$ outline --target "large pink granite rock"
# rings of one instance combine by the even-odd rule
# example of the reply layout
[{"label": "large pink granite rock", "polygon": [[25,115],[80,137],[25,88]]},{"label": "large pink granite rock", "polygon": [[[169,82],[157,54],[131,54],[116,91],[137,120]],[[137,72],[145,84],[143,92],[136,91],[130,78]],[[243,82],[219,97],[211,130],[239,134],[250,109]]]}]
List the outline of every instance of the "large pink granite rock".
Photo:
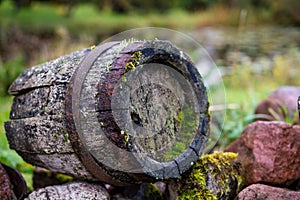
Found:
[{"label": "large pink granite rock", "polygon": [[294,125],[290,125],[286,123],[277,121],[269,122],[258,121],[247,126],[240,137],[228,147],[224,150],[227,151],[239,153],[238,159],[239,158],[245,172],[246,184],[263,183],[274,185],[288,186],[300,180],[300,126]]},{"label": "large pink granite rock", "polygon": [[269,186],[261,184],[254,184],[249,186],[240,192],[235,200],[299,200],[300,198],[300,192],[293,191],[286,189]]}]

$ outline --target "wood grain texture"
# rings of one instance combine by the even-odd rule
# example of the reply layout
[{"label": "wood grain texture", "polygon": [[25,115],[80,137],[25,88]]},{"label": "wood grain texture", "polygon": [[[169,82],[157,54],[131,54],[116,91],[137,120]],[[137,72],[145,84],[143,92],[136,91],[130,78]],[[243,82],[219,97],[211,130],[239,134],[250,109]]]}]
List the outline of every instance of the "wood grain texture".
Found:
[{"label": "wood grain texture", "polygon": [[84,56],[90,52],[90,49],[85,49],[80,51],[74,52],[70,54],[62,56],[54,60],[46,62],[40,65],[35,66],[27,69],[23,71],[20,75],[12,84],[9,89],[9,93],[15,95],[23,93],[36,88],[68,83],[75,69],[78,65]]}]

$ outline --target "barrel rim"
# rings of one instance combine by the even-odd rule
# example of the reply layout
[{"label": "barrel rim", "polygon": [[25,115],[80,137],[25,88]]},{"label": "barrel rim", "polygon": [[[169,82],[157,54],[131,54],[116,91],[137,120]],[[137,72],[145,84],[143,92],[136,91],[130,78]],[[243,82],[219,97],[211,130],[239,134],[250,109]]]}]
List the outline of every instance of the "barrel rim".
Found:
[{"label": "barrel rim", "polygon": [[[115,185],[128,185],[131,183],[137,183],[134,174],[129,173],[130,180],[128,181],[117,180],[111,175],[110,168],[106,168],[106,166],[99,162],[88,149],[81,136],[81,132],[78,128],[80,116],[78,99],[80,99],[83,83],[89,71],[96,61],[98,57],[110,48],[116,45],[120,44],[120,42],[109,42],[96,47],[96,49],[90,51],[81,62],[70,79],[70,83],[68,86],[65,103],[66,121],[67,130],[69,133],[71,143],[74,151],[82,163],[93,176],[105,182]],[[196,160],[202,152],[204,147],[200,145],[199,151],[193,147],[199,147],[200,142],[202,145],[207,140],[208,118],[208,113],[201,113],[206,115],[203,117],[206,118],[199,122],[195,137],[197,136],[197,141],[190,145],[178,158],[172,162],[175,166],[173,168],[179,171],[175,174],[179,175],[185,172],[193,163],[182,162],[182,164],[177,164],[184,158],[191,156]],[[192,75],[195,71],[193,64],[192,66],[187,64],[182,72],[186,72],[190,76],[188,79],[196,89],[201,85],[205,88],[200,78]],[[155,170],[153,174],[146,170],[146,174],[151,176],[164,171],[165,167],[161,170]],[[201,92],[197,90],[196,94],[196,98],[199,103],[201,102]],[[189,64],[189,55],[184,60]],[[175,46],[168,41],[162,40],[166,42],[171,46]],[[206,91],[205,92],[205,100],[208,101]],[[160,176],[156,177],[164,179],[165,175]],[[126,52],[128,59],[132,56]],[[206,112],[207,110],[208,104],[204,106]],[[149,45],[153,45],[153,42],[148,41]],[[168,175],[165,177],[175,178]],[[163,165],[170,162],[162,163]],[[122,51],[126,51],[125,47]],[[78,109],[74,109],[75,105]],[[182,169],[181,171],[179,165],[180,165]],[[199,115],[199,121],[201,115]],[[177,68],[172,65],[175,69]],[[179,55],[181,59],[181,54]],[[158,42],[154,43],[158,44]]]},{"label": "barrel rim", "polygon": [[80,92],[86,75],[98,57],[102,54],[107,50],[112,47],[119,44],[121,42],[109,42],[98,46],[94,49],[88,54],[83,59],[75,70],[70,80],[67,90],[65,101],[65,112],[66,128],[68,132],[72,147],[75,153],[90,173],[97,178],[111,184],[122,186],[130,184],[122,182],[112,178],[97,162],[94,158],[89,152],[81,140],[76,128],[76,120],[79,119],[79,112],[74,113],[73,110],[74,106],[78,106],[74,100],[80,98]]},{"label": "barrel rim", "polygon": [[[177,71],[186,78],[191,85],[195,92],[195,96],[198,103],[204,100],[200,97],[205,97],[204,99],[208,101],[206,92],[202,93],[198,87],[205,87],[201,79],[192,74],[197,72],[193,64],[190,64],[191,58],[168,40],[158,40],[154,42],[150,40],[148,41],[138,41],[123,48],[112,64],[112,70],[118,70],[122,68],[118,65],[123,65],[122,70],[131,59],[136,52],[141,52],[142,56],[148,55],[144,59],[144,63],[139,60],[137,66],[152,63],[153,60],[157,64],[166,64],[173,69]],[[158,169],[153,169],[150,167],[145,166],[145,162],[151,165],[151,163],[158,163],[156,160],[150,157],[144,158],[135,153],[136,149],[131,146],[128,150],[132,152],[143,167],[143,169],[146,174],[161,180],[172,178],[177,178],[189,168],[193,163],[200,156],[203,151],[205,142],[206,142],[208,134],[208,128],[209,114],[205,112],[208,110],[208,103],[203,106],[204,111],[200,111],[199,116],[199,121],[197,130],[195,130],[194,141],[188,146],[186,150],[179,155],[175,160],[171,160],[160,163]],[[155,52],[151,52],[157,48],[159,56],[163,55],[167,55],[174,59],[176,55],[180,60],[181,65],[186,66],[180,70],[179,63],[175,65],[171,63],[163,62],[162,57],[150,56]],[[100,103],[98,101],[98,110],[108,111],[105,102],[109,102],[110,95],[100,91],[105,86],[99,85],[98,94],[107,95],[107,100]],[[165,175],[164,171],[169,168],[165,166],[169,165],[171,166],[175,165],[173,168],[171,167],[169,171],[175,172],[171,169],[176,168],[176,176]],[[179,51],[177,52],[172,52],[169,48],[165,49],[158,46],[162,44],[167,45]],[[193,162],[177,162],[187,157],[194,157]],[[129,135],[128,141],[131,145],[131,139]],[[119,77],[121,82],[123,80]],[[178,168],[184,169],[182,171]],[[182,55],[179,53],[182,52]],[[103,121],[109,120],[107,119]]]}]

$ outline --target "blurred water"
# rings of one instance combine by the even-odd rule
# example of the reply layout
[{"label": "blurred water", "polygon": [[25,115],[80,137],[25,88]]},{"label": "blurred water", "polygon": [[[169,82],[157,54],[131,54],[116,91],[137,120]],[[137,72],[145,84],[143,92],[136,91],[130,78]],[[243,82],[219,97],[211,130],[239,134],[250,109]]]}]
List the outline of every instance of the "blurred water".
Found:
[{"label": "blurred water", "polygon": [[[219,28],[213,27],[207,27],[196,30],[189,33],[193,37],[206,49],[208,53],[219,67],[230,67],[234,64],[242,64],[251,67],[253,71],[260,72],[271,68],[274,57],[285,53],[292,48],[297,48],[299,51],[300,45],[300,28],[296,27],[261,26],[261,27],[230,28],[226,27]],[[205,58],[200,58],[198,62],[205,66]]]}]

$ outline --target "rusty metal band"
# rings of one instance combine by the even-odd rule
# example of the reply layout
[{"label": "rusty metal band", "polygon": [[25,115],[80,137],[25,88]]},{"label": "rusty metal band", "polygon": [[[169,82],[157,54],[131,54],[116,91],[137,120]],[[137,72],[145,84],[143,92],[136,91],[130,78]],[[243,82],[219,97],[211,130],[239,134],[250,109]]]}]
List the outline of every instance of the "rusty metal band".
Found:
[{"label": "rusty metal band", "polygon": [[[118,181],[109,175],[102,167],[98,165],[96,161],[86,148],[81,139],[79,131],[76,128],[76,123],[78,126],[80,117],[79,101],[82,88],[86,76],[90,69],[93,65],[97,58],[107,50],[114,46],[119,44],[119,42],[108,42],[97,47],[86,55],[77,68],[71,78],[67,91],[65,102],[66,126],[73,149],[80,160],[90,173],[98,179],[105,182],[115,185],[123,186],[129,184]],[[77,108],[74,111],[74,107]]]}]

